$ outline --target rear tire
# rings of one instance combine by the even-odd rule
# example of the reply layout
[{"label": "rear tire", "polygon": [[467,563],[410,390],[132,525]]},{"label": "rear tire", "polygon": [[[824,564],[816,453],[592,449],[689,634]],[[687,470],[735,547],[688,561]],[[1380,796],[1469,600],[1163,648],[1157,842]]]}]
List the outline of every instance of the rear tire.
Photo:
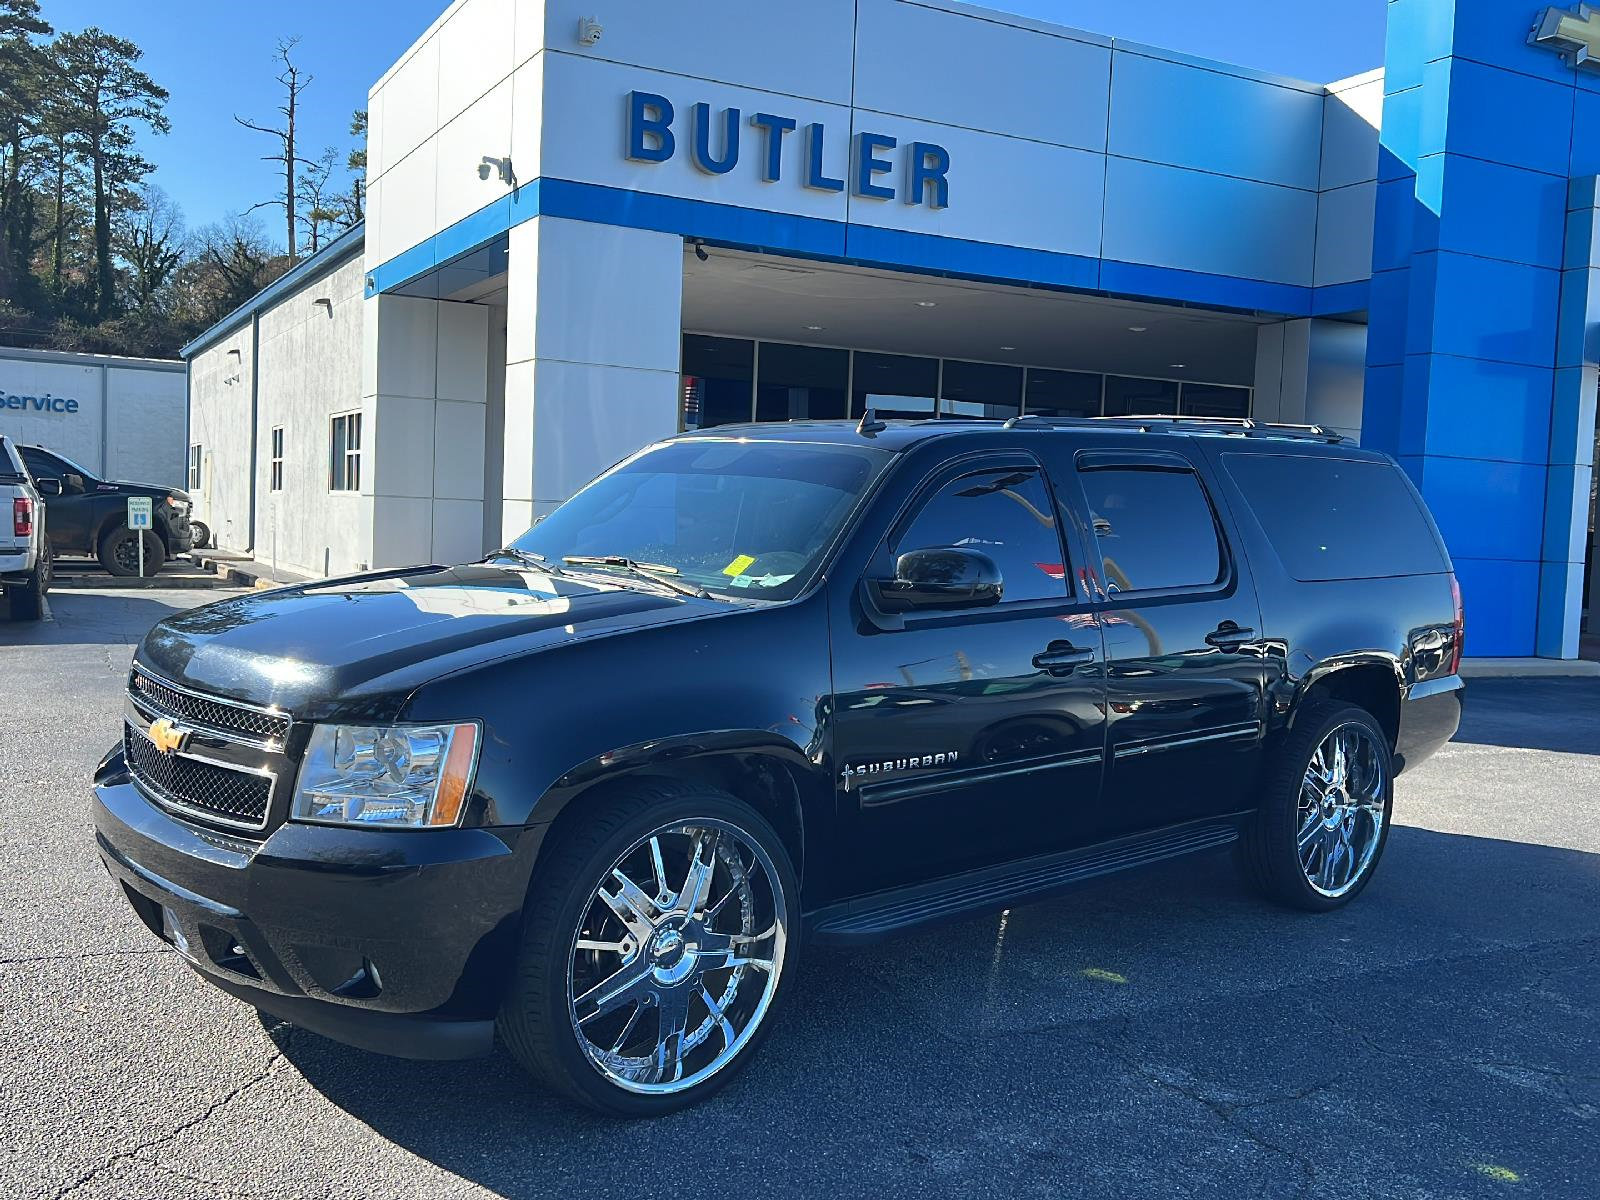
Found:
[{"label": "rear tire", "polygon": [[44,599],[53,577],[53,562],[48,540],[41,545],[39,560],[33,574],[26,582],[7,586],[5,596],[9,619],[16,621],[38,621],[43,617]]},{"label": "rear tire", "polygon": [[1347,905],[1368,884],[1382,854],[1391,822],[1393,769],[1388,738],[1371,713],[1343,701],[1313,701],[1300,711],[1265,773],[1261,806],[1241,844],[1239,860],[1246,876],[1266,897],[1290,907],[1319,913]]},{"label": "rear tire", "polygon": [[211,548],[211,532],[208,525],[200,521],[191,520],[190,524],[191,534],[191,549],[206,549]]},{"label": "rear tire", "polygon": [[134,577],[138,575],[138,538],[142,532],[144,540],[144,577],[151,577],[157,574],[166,560],[166,550],[160,538],[153,530],[138,531],[125,528],[116,528],[107,532],[100,540],[97,557],[104,568],[113,575],[121,577]]},{"label": "rear tire", "polygon": [[598,1111],[629,1118],[661,1115],[705,1099],[746,1065],[770,1027],[799,929],[799,889],[781,838],[760,815],[728,794],[700,785],[652,779],[595,802],[545,848],[529,891],[518,962],[497,1022],[501,1038],[521,1065],[550,1089]]}]

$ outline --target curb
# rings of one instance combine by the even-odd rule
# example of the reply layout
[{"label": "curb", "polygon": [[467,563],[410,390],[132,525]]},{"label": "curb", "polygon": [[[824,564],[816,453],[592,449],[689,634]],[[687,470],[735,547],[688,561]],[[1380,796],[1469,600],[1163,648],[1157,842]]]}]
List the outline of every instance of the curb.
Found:
[{"label": "curb", "polygon": [[1468,658],[1462,661],[1459,674],[1464,678],[1600,678],[1600,661],[1580,659],[1502,658]]}]

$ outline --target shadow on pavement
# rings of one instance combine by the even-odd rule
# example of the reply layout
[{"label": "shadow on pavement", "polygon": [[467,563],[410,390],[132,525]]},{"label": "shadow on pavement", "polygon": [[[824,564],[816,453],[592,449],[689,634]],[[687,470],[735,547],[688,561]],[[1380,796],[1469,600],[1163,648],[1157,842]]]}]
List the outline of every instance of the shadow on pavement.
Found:
[{"label": "shadow on pavement", "polygon": [[1453,741],[1466,743],[1584,754],[1600,754],[1600,678],[1523,679],[1475,679],[1468,682],[1461,727]]},{"label": "shadow on pavement", "polygon": [[1600,967],[1597,963],[1600,855],[1397,826],[1373,885],[1350,908],[1319,917],[1273,909],[1242,890],[1224,856],[1106,884],[1000,915],[970,918],[866,949],[805,952],[774,1030],[748,1071],[705,1105],[653,1122],[621,1123],[578,1110],[529,1083],[506,1052],[469,1063],[415,1063],[354,1051],[299,1030],[273,1029],[287,1057],[324,1096],[387,1140],[503,1196],[578,1195],[732,1194],[742,1179],[773,1195],[1058,1195],[1069,1180],[1074,1194],[1273,1195],[1498,1195],[1506,1170],[1528,1180],[1591,1179],[1600,1168]]},{"label": "shadow on pavement", "polygon": [[51,619],[27,622],[10,621],[0,618],[0,646],[59,646],[115,644],[136,645],[153,624],[184,609],[189,605],[175,605],[134,592],[118,593],[64,590],[49,593],[48,600]]}]

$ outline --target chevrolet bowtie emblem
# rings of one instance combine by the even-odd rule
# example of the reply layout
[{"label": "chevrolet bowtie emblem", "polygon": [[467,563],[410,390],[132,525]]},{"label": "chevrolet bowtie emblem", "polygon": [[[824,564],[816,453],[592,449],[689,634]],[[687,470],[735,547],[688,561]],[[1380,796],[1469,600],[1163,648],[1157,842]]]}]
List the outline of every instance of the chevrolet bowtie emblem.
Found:
[{"label": "chevrolet bowtie emblem", "polygon": [[1529,44],[1554,49],[1573,67],[1587,67],[1591,70],[1600,70],[1600,21],[1600,11],[1584,2],[1569,10],[1548,6],[1540,15],[1529,37]]},{"label": "chevrolet bowtie emblem", "polygon": [[158,750],[165,754],[170,754],[183,749],[190,736],[190,731],[176,726],[170,719],[162,717],[154,721],[148,729],[148,736]]}]

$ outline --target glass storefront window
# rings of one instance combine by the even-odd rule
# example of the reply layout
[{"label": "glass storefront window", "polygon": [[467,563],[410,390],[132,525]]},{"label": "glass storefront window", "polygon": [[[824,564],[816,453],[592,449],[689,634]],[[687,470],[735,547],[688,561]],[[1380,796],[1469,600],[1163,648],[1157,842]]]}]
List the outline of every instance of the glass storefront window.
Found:
[{"label": "glass storefront window", "polygon": [[1046,416],[1067,417],[1099,416],[1101,409],[1102,376],[1098,374],[1029,368],[1026,379],[1026,413]]},{"label": "glass storefront window", "polygon": [[846,402],[849,367],[849,351],[762,341],[757,368],[756,419],[760,421],[783,421],[795,419],[843,419],[848,415]]},{"label": "glass storefront window", "polygon": [[754,341],[687,334],[683,338],[682,365],[682,415],[684,429],[708,428],[722,424],[748,422],[752,419],[752,384],[754,357]]},{"label": "glass storefront window", "polygon": [[1242,418],[1249,416],[1250,400],[1250,390],[1246,388],[1184,382],[1182,390],[1181,411],[1183,415],[1229,418]]},{"label": "glass storefront window", "polygon": [[1175,381],[1107,376],[1105,382],[1105,404],[1104,411],[1106,415],[1173,415],[1178,412],[1179,384]]},{"label": "glass storefront window", "polygon": [[870,406],[881,419],[905,418],[910,419],[930,418],[935,415],[939,365],[937,359],[873,353],[857,352],[855,358],[851,416],[861,415]]},{"label": "glass storefront window", "polygon": [[1023,372],[1020,367],[953,360],[945,360],[943,370],[941,415],[955,417],[1011,418],[1019,415]]}]

